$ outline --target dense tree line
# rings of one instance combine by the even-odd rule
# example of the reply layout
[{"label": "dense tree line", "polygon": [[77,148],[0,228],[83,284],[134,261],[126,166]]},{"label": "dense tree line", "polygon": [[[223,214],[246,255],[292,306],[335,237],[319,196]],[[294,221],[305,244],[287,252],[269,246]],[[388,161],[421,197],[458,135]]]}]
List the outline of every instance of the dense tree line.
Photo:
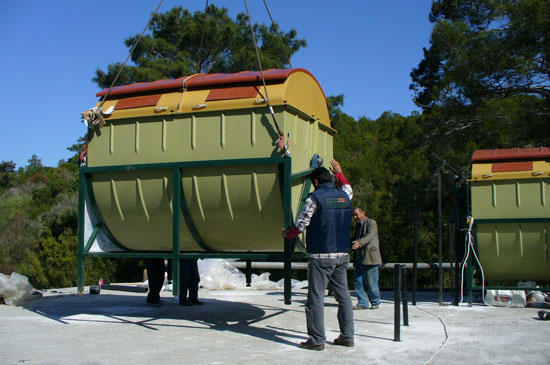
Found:
[{"label": "dense tree line", "polygon": [[[424,58],[411,73],[411,89],[422,112],[407,116],[386,112],[375,120],[364,118],[355,119],[343,112],[344,95],[329,96],[329,109],[333,126],[337,131],[334,152],[355,189],[354,205],[363,206],[379,226],[384,262],[410,262],[412,257],[412,213],[414,197],[418,198],[420,213],[419,242],[419,262],[437,262],[436,170],[440,163],[428,156],[431,150],[468,177],[471,167],[471,154],[477,149],[550,146],[550,2],[535,0],[438,0],[433,3],[430,19],[434,25],[429,48],[424,50]],[[37,156],[33,156],[26,167],[17,168],[12,161],[3,161],[0,166],[0,272],[17,271],[28,276],[36,287],[71,286],[76,285],[77,175],[77,155],[83,139],[69,149],[77,154],[71,161],[61,161],[56,168],[44,167]],[[117,84],[179,77],[197,72],[232,72],[258,69],[245,16],[241,13],[235,21],[229,18],[226,10],[211,5],[206,12],[191,13],[179,7],[155,16],[151,33],[144,38],[132,56],[134,65],[124,69]],[[254,24],[264,67],[282,68],[289,66],[277,37],[278,32],[290,57],[307,43],[298,38],[296,31],[282,32],[274,24],[270,27]],[[86,284],[92,283],[99,277],[115,281],[128,279],[129,273],[139,273],[135,262],[101,259],[86,261]],[[446,217],[452,210],[451,191],[453,187],[453,175],[443,169],[443,210]],[[101,87],[109,87],[121,64],[111,64],[106,71],[97,70],[94,80]],[[435,285],[437,281],[435,273],[424,272],[418,285]],[[129,49],[136,40],[136,35],[125,40]],[[450,258],[449,246],[444,244],[445,262]],[[449,228],[446,223],[444,235],[446,242]]]},{"label": "dense tree line", "polygon": [[[77,214],[78,184],[78,154],[67,161],[60,161],[57,167],[45,167],[37,156],[33,154],[27,166],[16,169],[16,165],[11,161],[1,161],[0,166],[0,272],[8,274],[15,271],[28,277],[31,283],[37,288],[68,287],[76,285],[76,262],[78,218]],[[131,272],[124,272],[123,267],[127,266],[129,260],[93,260],[86,260],[87,284],[94,283],[100,276],[108,280],[135,278],[139,270],[135,269]]]}]

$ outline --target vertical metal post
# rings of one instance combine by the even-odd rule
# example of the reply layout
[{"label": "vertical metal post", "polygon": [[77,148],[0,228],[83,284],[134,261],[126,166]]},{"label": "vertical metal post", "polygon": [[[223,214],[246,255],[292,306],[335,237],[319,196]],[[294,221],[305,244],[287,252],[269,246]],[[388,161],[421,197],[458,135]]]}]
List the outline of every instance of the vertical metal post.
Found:
[{"label": "vertical metal post", "polygon": [[408,311],[407,284],[407,280],[406,267],[405,265],[401,265],[401,293],[403,308],[403,325],[408,327],[409,323]]},{"label": "vertical metal post", "polygon": [[448,235],[449,251],[449,255],[450,259],[448,261],[450,265],[450,270],[448,271],[450,276],[450,289],[453,294],[455,290],[454,285],[454,278],[453,263],[454,259],[453,255],[454,251],[453,246],[454,248],[454,229],[455,223],[449,223],[448,228]]},{"label": "vertical metal post", "polygon": [[400,341],[400,306],[401,278],[401,264],[395,264],[394,267],[394,341]]},{"label": "vertical metal post", "polygon": [[456,300],[457,287],[455,286],[454,267],[454,253],[455,251],[454,246],[456,245],[455,238],[455,232],[454,234],[455,228],[456,223],[449,225],[449,246],[450,260],[449,258],[450,267],[449,271],[450,277],[450,288],[453,295],[453,305],[457,305]]},{"label": "vertical metal post", "polygon": [[[472,305],[473,299],[472,287],[473,285],[473,258],[472,260],[473,253],[470,253],[467,263],[467,286],[468,304]],[[470,248],[466,247],[466,251]]]},{"label": "vertical metal post", "polygon": [[[284,227],[289,227],[292,223],[291,199],[292,199],[291,183],[290,179],[291,171],[291,158],[289,157],[284,159],[281,174],[281,169],[279,169],[282,182],[283,207],[284,213]],[[284,303],[288,305],[291,304],[291,296],[292,292],[291,285],[291,266],[294,247],[289,239],[285,238],[284,241]]]},{"label": "vertical metal post", "polygon": [[172,262],[173,296],[180,296],[180,263],[179,259],[180,247],[180,236],[181,194],[181,171],[179,167],[175,167],[173,170],[173,197],[172,201],[173,221],[173,241]]},{"label": "vertical metal post", "polygon": [[[473,301],[473,295],[472,291],[473,281],[473,258],[472,260],[473,253],[469,255],[467,271],[467,283],[468,299],[468,303],[471,305]],[[471,215],[470,188],[469,183],[467,180],[465,183],[466,205],[466,215],[469,216]],[[477,234],[474,234],[474,237],[477,237]],[[474,231],[476,229],[474,226]],[[467,249],[469,247],[464,247]]]},{"label": "vertical metal post", "polygon": [[451,252],[453,253],[453,259],[455,260],[450,260],[452,266],[450,272],[451,270],[451,283],[453,283],[454,291],[453,289],[454,296],[453,305],[458,306],[459,302],[459,293],[458,293],[460,285],[458,262],[459,252],[458,248],[460,240],[461,226],[462,218],[460,214],[461,195],[460,186],[461,181],[458,176],[455,175],[455,196],[454,200],[455,206],[455,229],[452,235],[453,240],[452,241],[453,243]]},{"label": "vertical metal post", "polygon": [[83,254],[84,248],[85,210],[85,206],[86,186],[85,181],[86,177],[84,173],[82,167],[79,170],[79,185],[78,208],[78,233],[77,256],[77,291],[79,295],[82,295],[84,290],[84,258]]},{"label": "vertical metal post", "polygon": [[470,186],[468,185],[470,185],[468,181],[464,181],[464,186],[466,198],[465,197],[466,203],[465,201],[466,214],[467,216],[471,214],[471,211],[470,206],[471,208],[470,199],[470,190],[469,192]]},{"label": "vertical metal post", "polygon": [[417,257],[418,249],[418,212],[417,197],[415,194],[414,199],[413,222],[414,235],[413,240],[413,269],[412,292],[412,304],[416,306],[417,277],[417,267],[418,255]]},{"label": "vertical metal post", "polygon": [[442,288],[443,284],[442,271],[442,219],[441,196],[441,167],[439,167],[437,176],[438,178],[438,193],[437,197],[438,203],[438,247],[439,255],[438,253],[439,259],[438,271],[439,281],[439,306],[443,305],[443,299]]},{"label": "vertical metal post", "polygon": [[251,286],[251,276],[252,272],[251,265],[251,259],[246,259],[246,267],[245,271],[246,281],[246,286],[249,287]]},{"label": "vertical metal post", "polygon": [[458,213],[456,227],[456,235],[454,249],[454,268],[455,276],[454,274],[455,286],[455,292],[454,305],[459,306],[459,297],[461,293],[459,295],[460,285],[460,271],[461,273],[460,263],[463,251],[461,251],[460,246],[463,241],[463,235],[461,230],[464,220],[462,214],[461,216],[460,204],[458,204]]}]

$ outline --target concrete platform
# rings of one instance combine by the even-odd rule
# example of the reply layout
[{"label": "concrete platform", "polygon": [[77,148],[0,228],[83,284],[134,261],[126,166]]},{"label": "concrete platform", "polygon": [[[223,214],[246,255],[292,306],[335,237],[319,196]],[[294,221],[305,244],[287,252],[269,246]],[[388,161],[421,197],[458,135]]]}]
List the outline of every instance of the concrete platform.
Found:
[{"label": "concrete platform", "polygon": [[[348,348],[327,344],[324,351],[301,350],[296,344],[307,339],[304,309],[306,290],[294,291],[292,305],[284,305],[282,290],[200,290],[200,297],[206,305],[180,308],[169,292],[162,292],[163,306],[156,308],[145,304],[145,294],[102,290],[100,295],[76,295],[76,287],[46,292],[43,298],[27,302],[23,307],[0,306],[0,364],[249,364],[253,363],[282,364],[328,363],[337,364],[444,364],[455,363],[484,364],[550,364],[550,321],[538,320],[536,308],[495,308],[476,303],[471,307],[438,306],[438,293],[418,293],[416,306],[409,306],[410,327],[401,327],[401,342],[394,342],[393,292],[383,292],[380,309],[355,311],[355,348]],[[333,297],[326,297],[325,311],[327,340],[332,341],[339,333],[336,317],[337,306]]]}]

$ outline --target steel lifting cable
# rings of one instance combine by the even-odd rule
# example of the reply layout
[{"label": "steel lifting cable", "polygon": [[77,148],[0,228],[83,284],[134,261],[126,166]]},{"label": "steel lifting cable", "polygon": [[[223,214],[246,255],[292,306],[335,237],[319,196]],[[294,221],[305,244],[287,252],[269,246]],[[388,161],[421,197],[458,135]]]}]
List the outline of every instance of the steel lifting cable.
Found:
[{"label": "steel lifting cable", "polygon": [[140,41],[144,34],[147,30],[154,17],[161,6],[164,0],[160,0],[159,4],[151,16],[148,22],[136,41],[133,45],[126,59],[122,65],[119,69],[109,88],[103,98],[98,109],[101,113],[101,109],[106,100],[110,93],[121,72],[125,66],[131,56],[137,45]]},{"label": "steel lifting cable", "polygon": [[[120,74],[146,31],[149,27],[152,21],[162,4],[164,0],[160,0],[159,4],[151,16],[145,27],[132,47],[125,61],[119,69],[106,93],[103,97],[98,107],[95,107],[86,112],[82,113],[84,119],[88,121],[88,130],[85,137],[85,142],[83,147],[83,151],[80,156],[81,164],[85,164],[87,157],[87,147],[89,142],[93,136],[93,124],[99,122],[101,127],[104,122],[102,115],[103,106]],[[83,115],[89,113],[85,116]]]},{"label": "steel lifting cable", "polygon": [[266,0],[263,0],[265,6],[271,20],[273,27],[274,27],[282,49],[284,53],[290,68],[293,68],[288,54],[287,53],[286,49],[282,40],[279,33],[279,29],[277,23],[275,23],[271,14],[267,3]]},{"label": "steel lifting cable", "polygon": [[205,31],[207,16],[207,12],[209,0],[206,0],[206,3],[204,13],[204,17],[201,35],[201,39],[199,48],[198,61],[198,68],[195,72],[200,73],[201,71],[201,58],[202,54],[203,40]]},{"label": "steel lifting cable", "polygon": [[285,145],[284,140],[284,134],[281,130],[278,124],[272,107],[270,103],[267,89],[264,75],[261,63],[259,52],[256,41],[253,28],[250,14],[247,3],[247,0],[244,0],[245,6],[247,13],[249,24],[254,45],[257,57],[259,68],[264,89],[266,96],[266,100],[269,111],[273,119],[279,138],[278,144],[281,150],[283,150],[288,156],[288,145]]},{"label": "steel lifting cable", "polygon": [[195,74],[185,77],[182,83],[182,94],[179,99],[178,102],[176,110],[179,113],[181,105],[182,102],[186,92],[187,92],[187,88],[186,83],[193,78],[198,75],[201,75],[201,73],[195,73]]}]

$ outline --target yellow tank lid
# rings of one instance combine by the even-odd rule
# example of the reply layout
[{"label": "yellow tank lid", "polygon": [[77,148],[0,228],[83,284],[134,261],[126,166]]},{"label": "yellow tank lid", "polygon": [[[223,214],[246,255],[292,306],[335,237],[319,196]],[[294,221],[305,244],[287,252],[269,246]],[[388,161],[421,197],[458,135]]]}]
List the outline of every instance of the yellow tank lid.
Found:
[{"label": "yellow tank lid", "polygon": [[267,95],[264,89],[261,72],[255,71],[246,71],[229,74],[198,74],[179,78],[137,83],[103,90],[96,94],[101,100],[107,95],[103,110],[113,107],[113,113],[105,119],[117,119],[151,115],[214,111],[255,107],[259,108],[267,106],[267,97],[271,106],[289,105],[305,113],[324,124],[330,127],[330,123],[326,97],[321,87],[313,75],[307,70],[300,68],[294,69],[270,69],[263,72],[264,79],[267,87]]},{"label": "yellow tank lid", "polygon": [[550,176],[550,147],[539,147],[537,148],[518,148],[506,149],[476,150],[472,157],[472,177],[471,181],[498,180],[505,179],[532,178],[546,178]]}]

